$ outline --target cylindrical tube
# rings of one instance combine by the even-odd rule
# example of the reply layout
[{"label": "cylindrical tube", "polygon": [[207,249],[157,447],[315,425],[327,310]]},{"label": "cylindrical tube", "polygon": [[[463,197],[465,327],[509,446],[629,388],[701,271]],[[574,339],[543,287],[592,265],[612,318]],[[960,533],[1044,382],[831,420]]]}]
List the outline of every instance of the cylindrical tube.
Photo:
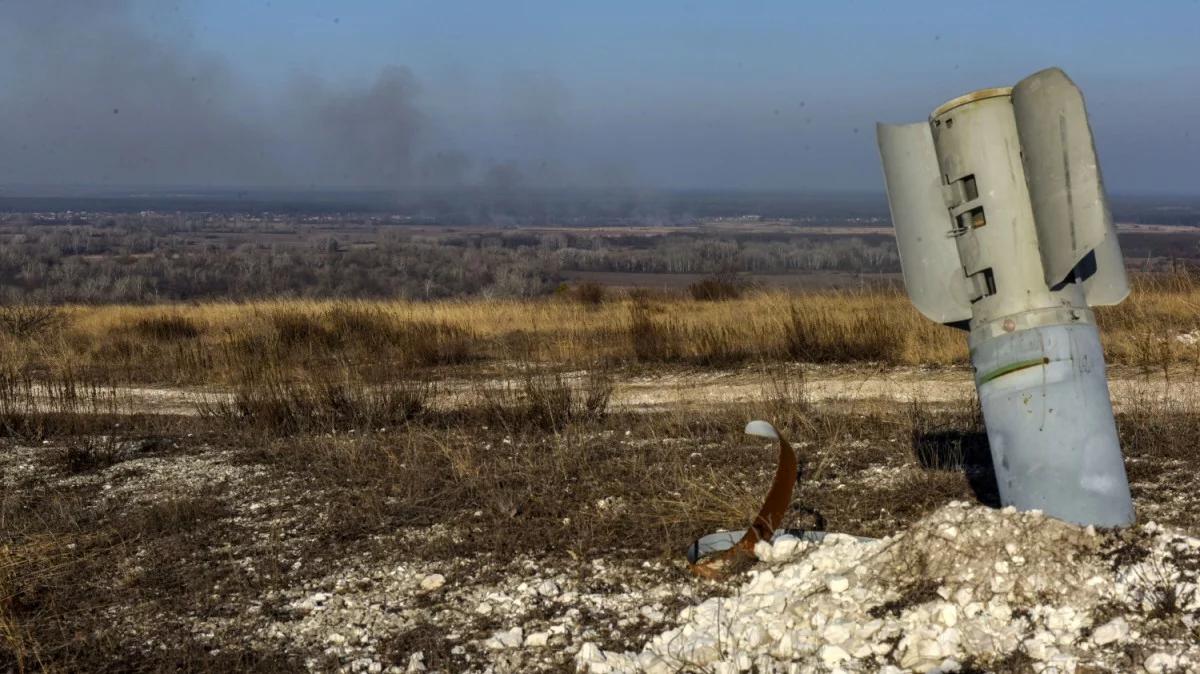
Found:
[{"label": "cylindrical tube", "polygon": [[1102,526],[1126,526],[1134,523],[1134,514],[1106,380],[1103,354],[1096,325],[1091,322],[1039,325],[1001,334],[972,333],[971,356],[1002,503],[1024,510],[1037,509],[1065,521]]}]

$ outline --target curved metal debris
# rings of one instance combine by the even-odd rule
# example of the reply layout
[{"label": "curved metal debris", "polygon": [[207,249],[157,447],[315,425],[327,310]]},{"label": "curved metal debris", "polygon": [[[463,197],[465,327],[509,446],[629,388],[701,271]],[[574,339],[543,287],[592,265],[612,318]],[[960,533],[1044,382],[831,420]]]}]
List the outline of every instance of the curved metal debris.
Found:
[{"label": "curved metal debris", "polygon": [[689,548],[687,557],[691,571],[698,576],[711,579],[723,578],[740,564],[752,559],[755,544],[761,540],[770,540],[776,530],[781,524],[792,498],[793,489],[798,477],[798,459],[792,447],[772,425],[764,421],[752,421],[746,426],[745,433],[752,435],[778,440],[779,444],[778,466],[771,486],[759,511],[752,524],[745,532],[725,531],[707,535],[696,540]]}]

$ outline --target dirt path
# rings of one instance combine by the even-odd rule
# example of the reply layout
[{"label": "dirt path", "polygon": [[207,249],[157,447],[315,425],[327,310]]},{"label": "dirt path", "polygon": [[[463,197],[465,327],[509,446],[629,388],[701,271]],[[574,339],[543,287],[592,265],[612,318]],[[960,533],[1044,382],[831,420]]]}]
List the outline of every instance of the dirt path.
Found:
[{"label": "dirt path", "polygon": [[[792,396],[801,396],[813,403],[857,401],[945,403],[969,400],[975,395],[970,373],[966,368],[878,367],[817,366],[769,375],[754,369],[681,371],[617,377],[611,401],[612,409],[654,411],[671,408],[696,408],[715,404],[749,402],[775,396],[780,386],[790,386]],[[1114,368],[1108,380],[1117,411],[1148,402],[1192,407],[1200,398],[1200,379],[1189,373],[1173,373],[1169,381],[1162,373],[1148,374]],[[213,388],[121,387],[110,391],[119,411],[129,413],[185,415],[198,415],[204,408],[232,400],[230,391]],[[484,389],[496,389],[515,384],[514,380],[453,378],[440,381],[440,401],[449,406]]]}]

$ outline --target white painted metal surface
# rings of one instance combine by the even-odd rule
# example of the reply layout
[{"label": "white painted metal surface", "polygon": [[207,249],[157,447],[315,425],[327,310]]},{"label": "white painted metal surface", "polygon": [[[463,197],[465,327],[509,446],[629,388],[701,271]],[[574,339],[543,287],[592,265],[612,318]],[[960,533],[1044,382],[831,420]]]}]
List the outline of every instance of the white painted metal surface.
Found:
[{"label": "white painted metal surface", "polygon": [[[1016,87],[985,89],[952,100],[937,108],[926,125],[879,126],[880,146],[906,285],[918,309],[931,319],[951,324],[965,319],[955,289],[965,286],[971,354],[1002,502],[1083,524],[1115,526],[1132,524],[1134,514],[1104,373],[1103,355],[1090,304],[1115,304],[1129,293],[1080,91],[1060,70],[1049,68],[1021,81]],[[950,222],[953,247],[930,245],[929,233]]]}]

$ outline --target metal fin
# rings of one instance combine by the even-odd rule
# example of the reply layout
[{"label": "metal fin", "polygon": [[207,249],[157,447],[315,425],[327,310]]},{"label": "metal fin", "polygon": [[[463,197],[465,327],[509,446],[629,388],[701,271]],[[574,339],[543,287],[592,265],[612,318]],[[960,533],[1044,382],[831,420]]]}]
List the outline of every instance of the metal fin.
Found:
[{"label": "metal fin", "polygon": [[1128,285],[1107,201],[1082,94],[1062,70],[1050,67],[1023,79],[1013,89],[1012,100],[1021,147],[1026,181],[1032,206],[1046,284],[1051,287],[1070,280],[1080,262],[1092,251],[1096,252],[1096,268],[1084,285],[1089,304],[1116,304],[1128,294]]},{"label": "metal fin", "polygon": [[971,313],[966,280],[955,241],[950,235],[954,225],[943,195],[943,184],[929,124],[922,122],[905,125],[877,124],[877,134],[883,165],[888,197],[906,289],[915,307],[928,318],[940,323],[954,323],[970,319]]},{"label": "metal fin", "polygon": [[798,460],[793,449],[771,424],[763,421],[753,421],[745,427],[748,434],[776,439],[779,443],[778,465],[772,484],[752,525],[742,535],[735,532],[721,532],[703,537],[689,547],[688,559],[691,571],[698,576],[713,579],[721,578],[752,557],[755,544],[761,540],[769,540],[780,526],[791,502],[794,485],[797,480]]}]

